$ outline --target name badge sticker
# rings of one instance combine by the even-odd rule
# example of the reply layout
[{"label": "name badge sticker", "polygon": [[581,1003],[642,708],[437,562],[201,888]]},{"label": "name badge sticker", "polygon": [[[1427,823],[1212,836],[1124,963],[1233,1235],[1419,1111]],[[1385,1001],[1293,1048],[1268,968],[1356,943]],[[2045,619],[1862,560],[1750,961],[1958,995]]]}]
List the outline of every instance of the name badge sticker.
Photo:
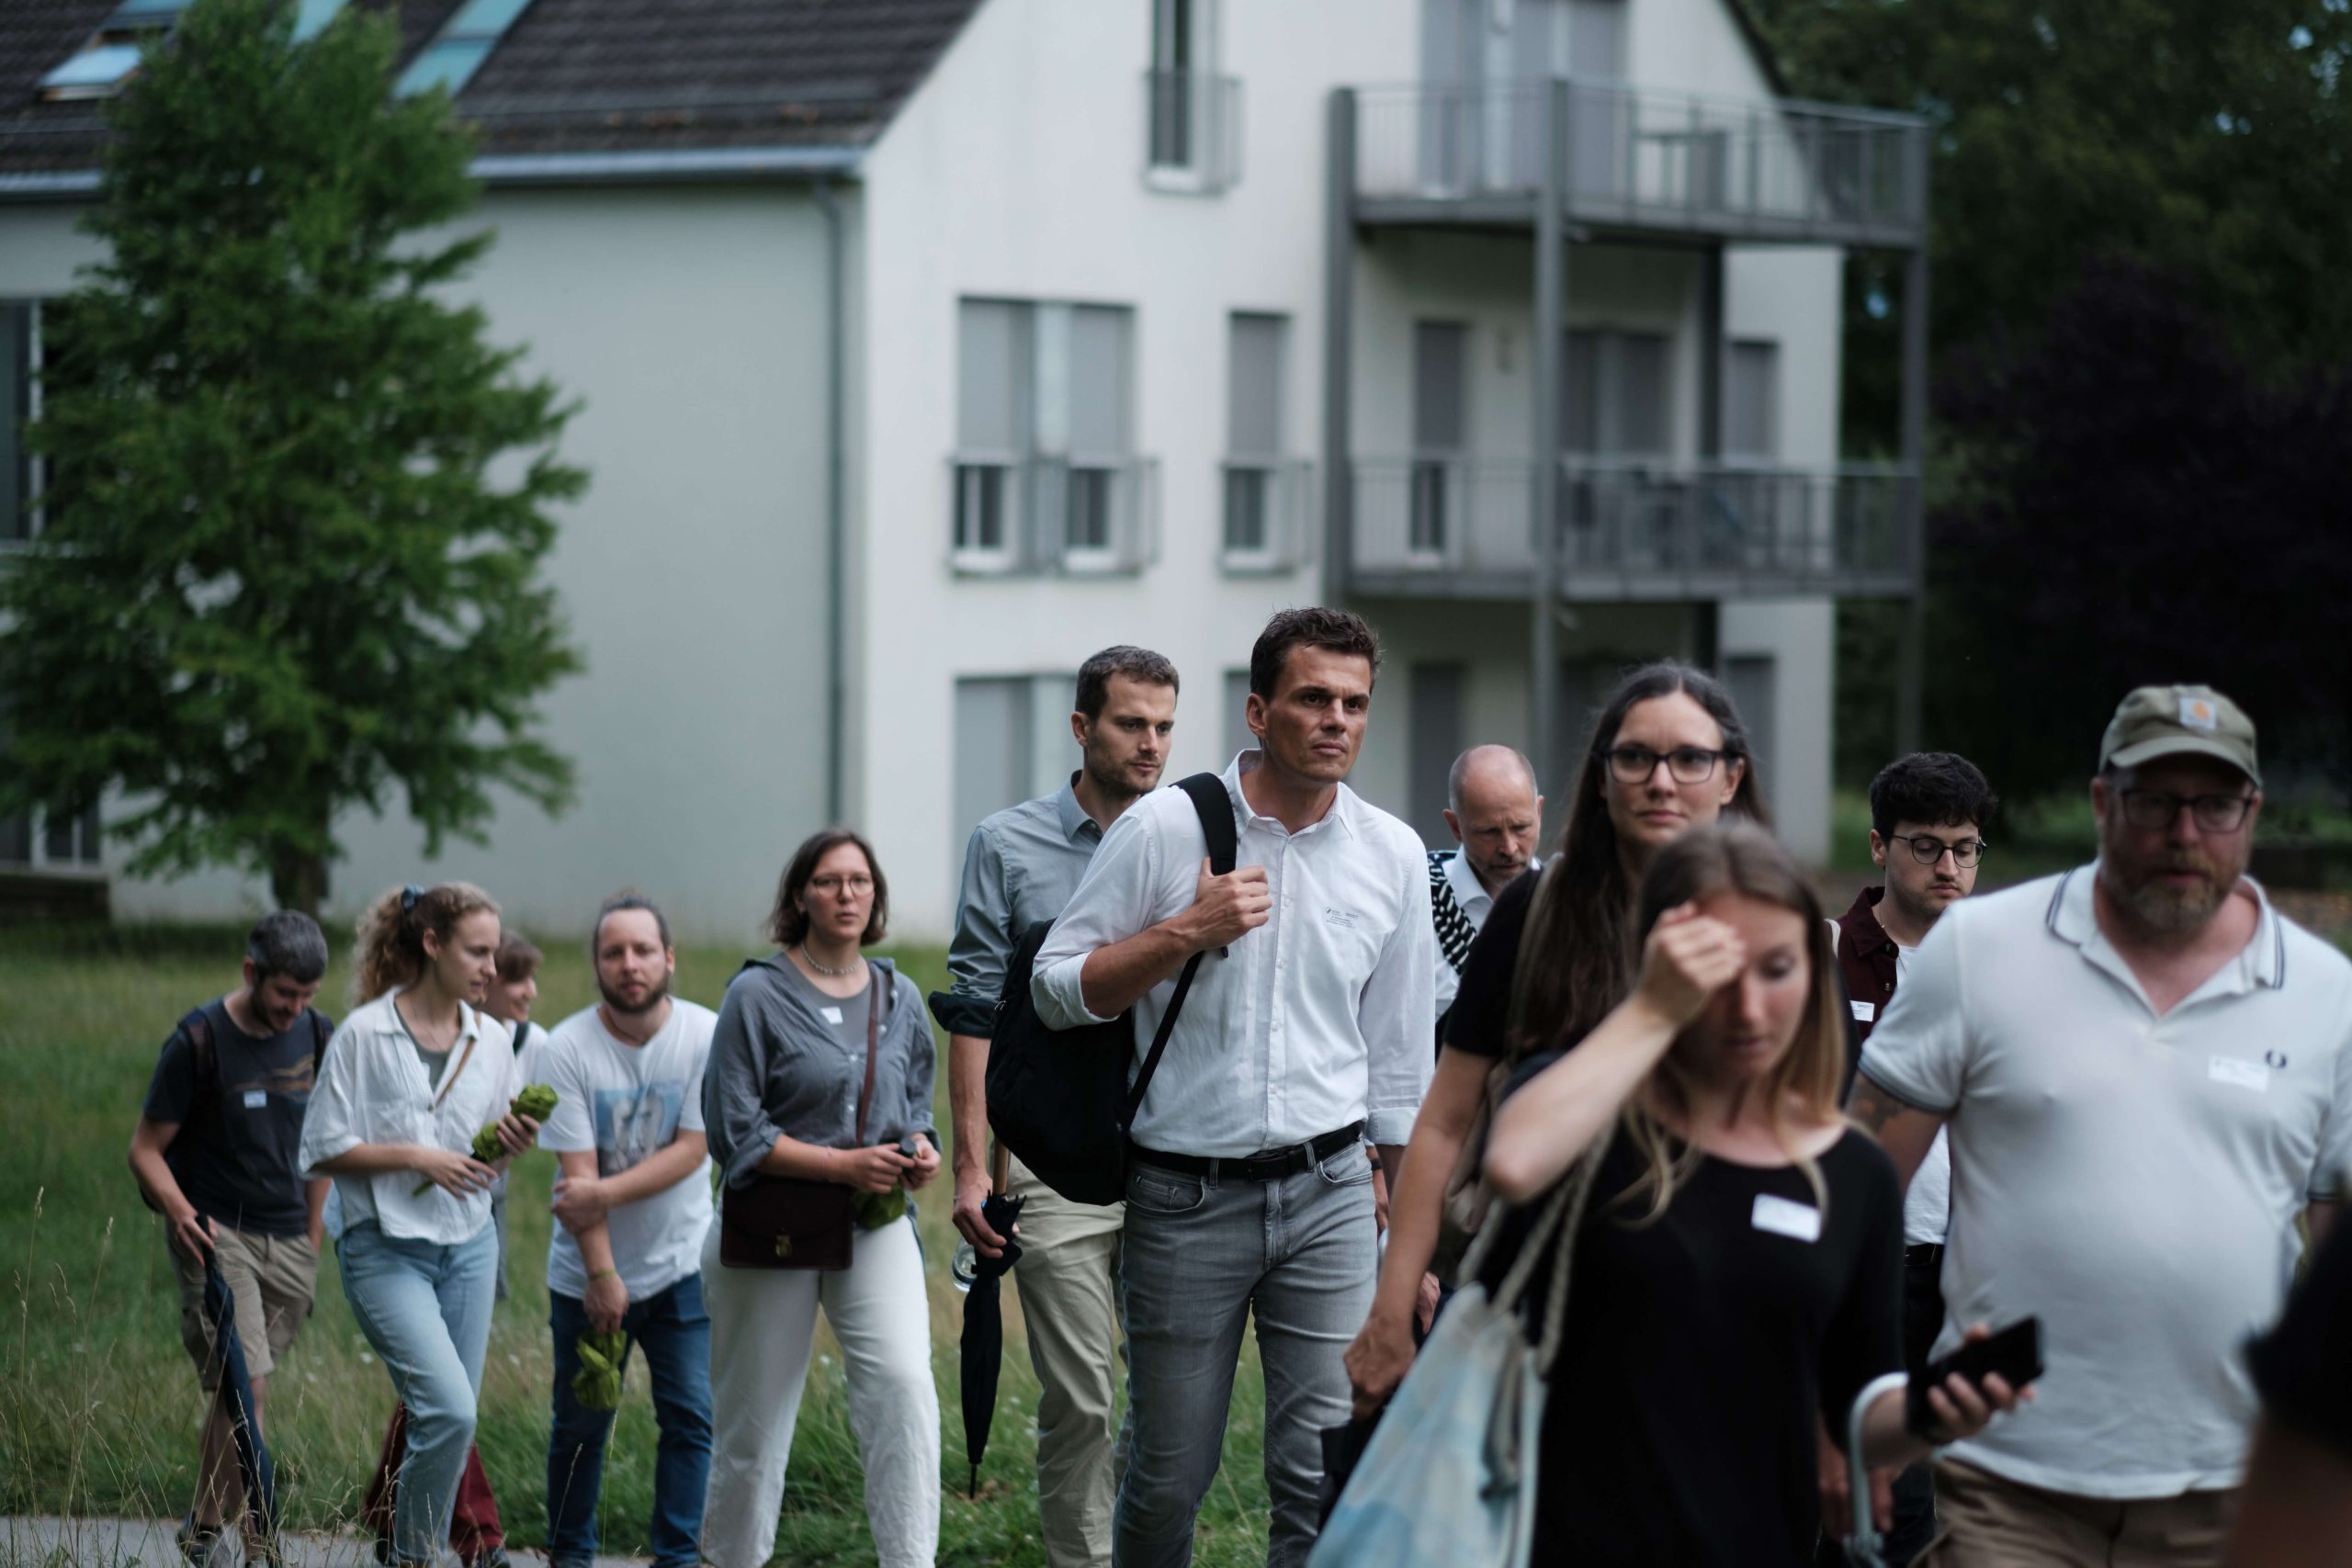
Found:
[{"label": "name badge sticker", "polygon": [[267,1101],[266,1090],[257,1089],[250,1089],[243,1092],[243,1108],[250,1110],[256,1110],[266,1108]]},{"label": "name badge sticker", "polygon": [[1875,1018],[1875,1004],[1861,1000],[1855,1000],[1850,1002],[1852,1016],[1856,1021],[1866,1023],[1873,1022]]},{"label": "name badge sticker", "polygon": [[821,1006],[819,1010],[828,1022],[838,1025],[843,1021],[842,1010],[839,1008],[831,1006]]},{"label": "name badge sticker", "polygon": [[1821,1229],[1821,1211],[1812,1206],[1771,1194],[1759,1194],[1755,1198],[1752,1214],[1752,1227],[1812,1244],[1818,1241]]},{"label": "name badge sticker", "polygon": [[2261,1064],[2222,1055],[2214,1055],[2210,1060],[2209,1074],[2211,1080],[2259,1092],[2267,1092],[2270,1072],[2268,1067]]}]

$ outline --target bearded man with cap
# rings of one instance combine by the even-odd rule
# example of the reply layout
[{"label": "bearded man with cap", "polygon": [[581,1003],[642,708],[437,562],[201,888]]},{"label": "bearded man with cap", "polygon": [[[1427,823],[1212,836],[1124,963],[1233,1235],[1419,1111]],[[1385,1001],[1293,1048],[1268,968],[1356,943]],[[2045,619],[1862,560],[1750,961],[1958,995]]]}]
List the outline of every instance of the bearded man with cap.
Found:
[{"label": "bearded man with cap", "polygon": [[1962,1325],[2040,1316],[2045,1372],[2034,1407],[1942,1452],[1935,1480],[1948,1540],[1928,1555],[1940,1568],[2222,1563],[2258,1400],[2241,1351],[2280,1314],[2303,1244],[2295,1221],[2307,1213],[2314,1243],[2334,1219],[2352,1157],[2352,962],[2277,912],[2245,872],[2263,801],[2254,726],[2235,703],[2205,686],[2156,686],[2132,692],[2107,729],[2090,789],[2101,852],[2092,865],[1959,903],[1935,925],[1867,1044],[1849,1111],[1880,1137],[1906,1181],[1947,1125],[1954,1176],[1939,1355],[1959,1345]]}]

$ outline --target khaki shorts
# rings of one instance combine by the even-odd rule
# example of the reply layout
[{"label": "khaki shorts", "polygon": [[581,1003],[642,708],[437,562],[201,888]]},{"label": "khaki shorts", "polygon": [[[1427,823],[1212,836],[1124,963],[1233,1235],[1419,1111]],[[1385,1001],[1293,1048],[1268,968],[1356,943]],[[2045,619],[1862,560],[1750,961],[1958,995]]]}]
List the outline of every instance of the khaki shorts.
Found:
[{"label": "khaki shorts", "polygon": [[1945,1531],[1917,1560],[1922,1568],[2222,1568],[2238,1497],[2237,1490],[2201,1491],[2158,1498],[2120,1500],[2079,1497],[2031,1488],[1957,1461],[1943,1460],[1934,1463],[1938,1514]]},{"label": "khaki shorts", "polygon": [[[238,1231],[218,1225],[213,1253],[234,1302],[234,1321],[250,1378],[266,1375],[289,1348],[301,1324],[311,1312],[318,1251],[305,1236],[281,1237]],[[212,1325],[204,1307],[205,1269],[201,1261],[186,1257],[166,1240],[181,1295],[181,1331],[184,1345],[198,1367],[201,1386],[209,1393],[219,1386],[221,1362],[214,1353]]]}]

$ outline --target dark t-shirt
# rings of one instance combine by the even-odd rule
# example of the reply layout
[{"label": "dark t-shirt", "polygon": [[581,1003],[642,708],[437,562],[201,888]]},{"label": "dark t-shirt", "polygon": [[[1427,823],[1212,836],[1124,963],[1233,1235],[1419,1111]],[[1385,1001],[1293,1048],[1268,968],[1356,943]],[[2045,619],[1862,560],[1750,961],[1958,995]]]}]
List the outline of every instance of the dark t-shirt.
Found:
[{"label": "dark t-shirt", "polygon": [[2352,1460],[2352,1221],[2338,1220],[2307,1276],[2296,1292],[2279,1325],[2248,1350],[2254,1379],[2273,1418]]},{"label": "dark t-shirt", "polygon": [[[1477,1057],[1495,1059],[1504,1055],[1515,971],[1533,897],[1543,872],[1532,868],[1511,882],[1497,897],[1464,963],[1456,998],[1446,1017],[1444,1045]],[[1840,975],[1838,1011],[1847,1043],[1844,1085],[1849,1088],[1860,1057],[1860,1040]]]},{"label": "dark t-shirt", "polygon": [[149,1119],[179,1126],[164,1156],[186,1197],[199,1213],[231,1228],[270,1235],[298,1236],[307,1233],[308,1213],[299,1154],[302,1122],[312,1087],[318,1042],[332,1032],[332,1021],[308,1010],[289,1032],[260,1041],[239,1030],[220,999],[200,1010],[210,1029],[212,1061],[208,1103],[198,1104],[196,1047],[185,1029],[176,1029],[163,1047],[142,1110]]},{"label": "dark t-shirt", "polygon": [[[1811,1562],[1820,1523],[1816,1470],[1816,1412],[1842,1434],[1854,1398],[1874,1377],[1900,1371],[1901,1200],[1891,1161],[1866,1135],[1849,1131],[1817,1161],[1829,1198],[1825,1214],[1798,1168],[1762,1169],[1702,1156],[1659,1220],[1637,1224],[1647,1200],[1612,1206],[1639,1173],[1638,1155],[1620,1137],[1605,1160],[1580,1236],[1560,1356],[1553,1371],[1542,1437],[1534,1562],[1740,1567]],[[1490,1287],[1515,1247],[1505,1246],[1490,1269]],[[1815,1241],[1788,1234],[1818,1225]]]}]

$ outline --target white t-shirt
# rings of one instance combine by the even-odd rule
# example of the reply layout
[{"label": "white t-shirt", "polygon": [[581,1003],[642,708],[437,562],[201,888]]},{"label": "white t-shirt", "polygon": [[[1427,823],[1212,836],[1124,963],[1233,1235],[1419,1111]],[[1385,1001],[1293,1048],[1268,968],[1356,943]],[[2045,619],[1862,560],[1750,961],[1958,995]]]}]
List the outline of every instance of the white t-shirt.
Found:
[{"label": "white t-shirt", "polygon": [[[1905,1191],[1904,1216],[1905,1246],[1941,1244],[1948,1240],[1951,1173],[1948,1130],[1940,1128]],[[1895,943],[1897,977],[1895,990],[1900,991],[1917,949]]]},{"label": "white t-shirt", "polygon": [[[661,1032],[640,1047],[623,1043],[605,1028],[594,1006],[574,1014],[551,1030],[533,1063],[560,1099],[541,1131],[540,1145],[560,1154],[595,1152],[599,1178],[616,1176],[667,1146],[683,1132],[703,1133],[702,1084],[717,1014],[698,1004],[673,998],[671,1015]],[[697,1271],[703,1242],[713,1213],[707,1161],[667,1190],[607,1212],[607,1227],[616,1267],[632,1300],[644,1300]],[[554,1230],[546,1268],[548,1291],[578,1299],[586,1293],[586,1272],[577,1242],[559,1222]]]},{"label": "white t-shirt", "polygon": [[1930,931],[1866,1046],[1860,1070],[1902,1100],[1949,1118],[1953,1172],[1951,1237],[1941,1275],[1948,1316],[1937,1349],[1952,1348],[1964,1324],[2041,1316],[2046,1372],[2036,1403],[1951,1449],[1952,1457],[2023,1484],[2093,1498],[2150,1498],[2238,1483],[2256,1404],[2242,1347],[2278,1317],[2301,1248],[2294,1219],[2309,1201],[2341,1200],[2352,1147],[2352,961],[2261,903],[2253,941],[2189,997],[2161,1016],[2096,922],[2093,865],[1959,903]]}]

